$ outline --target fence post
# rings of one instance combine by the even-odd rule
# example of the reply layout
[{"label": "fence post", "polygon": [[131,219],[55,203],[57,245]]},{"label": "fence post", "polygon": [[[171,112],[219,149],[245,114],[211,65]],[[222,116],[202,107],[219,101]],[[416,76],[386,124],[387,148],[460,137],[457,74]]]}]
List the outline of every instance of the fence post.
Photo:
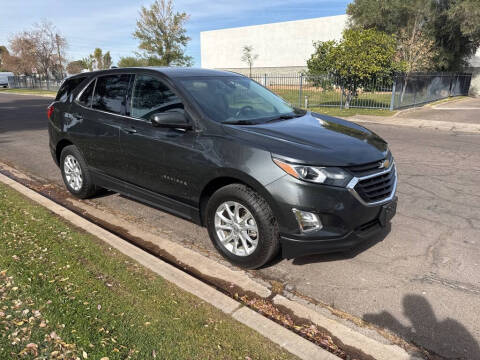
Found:
[{"label": "fence post", "polygon": [[395,96],[396,88],[396,81],[397,77],[395,75],[393,82],[392,92],[390,104],[390,111],[393,111],[394,109]]},{"label": "fence post", "polygon": [[302,95],[303,79],[303,74],[301,74],[300,77],[299,95],[298,102],[298,107],[300,108],[302,104]]},{"label": "fence post", "polygon": [[264,77],[264,86],[267,87],[267,75],[265,72]]},{"label": "fence post", "polygon": [[452,93],[453,81],[453,77],[451,74],[449,77],[450,81],[449,90],[449,96],[447,97],[452,97]]},{"label": "fence post", "polygon": [[340,88],[341,92],[341,97],[340,101],[341,99],[340,104],[340,109],[343,109],[343,84]]}]

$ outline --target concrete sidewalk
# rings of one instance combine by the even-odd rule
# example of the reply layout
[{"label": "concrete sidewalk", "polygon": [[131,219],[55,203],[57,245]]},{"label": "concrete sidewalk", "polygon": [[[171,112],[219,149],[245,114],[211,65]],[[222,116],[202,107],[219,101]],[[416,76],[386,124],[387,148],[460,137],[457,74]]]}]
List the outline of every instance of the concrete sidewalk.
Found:
[{"label": "concrete sidewalk", "polygon": [[388,125],[407,126],[421,128],[427,128],[439,130],[476,133],[480,133],[480,98],[467,98],[456,101],[442,103],[435,105],[427,105],[421,108],[402,111],[392,117],[388,117],[364,115],[357,115],[353,117],[347,118],[347,120],[360,123],[372,123]]}]

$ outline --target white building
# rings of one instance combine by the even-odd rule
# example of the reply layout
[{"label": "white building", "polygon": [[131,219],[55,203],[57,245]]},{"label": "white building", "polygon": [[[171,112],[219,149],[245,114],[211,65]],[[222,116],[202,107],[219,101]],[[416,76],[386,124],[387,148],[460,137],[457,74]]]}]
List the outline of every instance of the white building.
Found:
[{"label": "white building", "polygon": [[241,60],[243,46],[253,46],[253,53],[259,55],[253,65],[255,73],[289,73],[296,72],[306,69],[306,62],[314,51],[313,43],[317,41],[337,40],[341,38],[342,33],[346,26],[348,19],[347,15],[334,16],[250,26],[201,32],[200,36],[201,42],[201,64],[203,68],[226,69],[248,74],[248,65]]},{"label": "white building", "polygon": [[480,49],[479,49],[474,57],[471,59],[470,64],[471,68],[467,70],[473,74],[471,83],[470,88],[470,94],[476,96],[480,96]]},{"label": "white building", "polygon": [[[229,70],[245,74],[249,72],[248,65],[241,60],[243,46],[253,46],[253,54],[259,55],[252,66],[252,72],[259,74],[279,74],[296,73],[306,69],[307,61],[314,51],[314,42],[318,41],[339,40],[342,36],[343,30],[347,27],[348,19],[347,15],[334,16],[250,26],[200,32],[201,48],[201,66],[205,68]],[[480,95],[480,49],[472,59],[468,71],[473,73],[471,88],[472,94]]]}]

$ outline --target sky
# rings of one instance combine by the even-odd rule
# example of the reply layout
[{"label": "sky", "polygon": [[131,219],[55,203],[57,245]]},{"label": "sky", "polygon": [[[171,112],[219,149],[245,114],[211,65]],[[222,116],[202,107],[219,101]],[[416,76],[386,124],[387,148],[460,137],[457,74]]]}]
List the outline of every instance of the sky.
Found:
[{"label": "sky", "polygon": [[[105,51],[110,51],[115,64],[122,56],[132,56],[137,49],[138,42],[132,35],[141,6],[149,6],[154,0],[131,1],[127,0],[65,0],[61,1],[45,0],[0,0],[1,17],[0,24],[0,45],[5,44],[8,48],[8,41],[13,34],[31,28],[33,24],[45,20],[52,21],[68,42],[67,57],[69,61],[80,59],[93,52],[94,48],[99,47]],[[345,9],[350,0],[219,0],[215,1],[205,0],[174,0],[176,11],[185,12],[190,15],[186,28],[191,39],[185,52],[194,58],[194,66],[200,67],[200,32],[210,30],[319,17],[345,14]]]}]

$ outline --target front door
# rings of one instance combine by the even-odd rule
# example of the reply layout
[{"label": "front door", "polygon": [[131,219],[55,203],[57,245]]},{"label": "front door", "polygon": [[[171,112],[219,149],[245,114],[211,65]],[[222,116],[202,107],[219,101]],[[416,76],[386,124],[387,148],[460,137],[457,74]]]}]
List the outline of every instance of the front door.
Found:
[{"label": "front door", "polygon": [[130,118],[125,119],[125,125],[120,131],[120,144],[123,154],[123,160],[126,170],[125,175],[128,182],[146,189],[171,198],[184,201],[188,199],[190,183],[194,175],[191,166],[193,147],[195,132],[176,129],[155,127],[152,125],[151,118],[154,114],[178,111],[184,112],[184,106],[180,98],[160,79],[150,75],[136,75],[129,104],[129,112]]}]

